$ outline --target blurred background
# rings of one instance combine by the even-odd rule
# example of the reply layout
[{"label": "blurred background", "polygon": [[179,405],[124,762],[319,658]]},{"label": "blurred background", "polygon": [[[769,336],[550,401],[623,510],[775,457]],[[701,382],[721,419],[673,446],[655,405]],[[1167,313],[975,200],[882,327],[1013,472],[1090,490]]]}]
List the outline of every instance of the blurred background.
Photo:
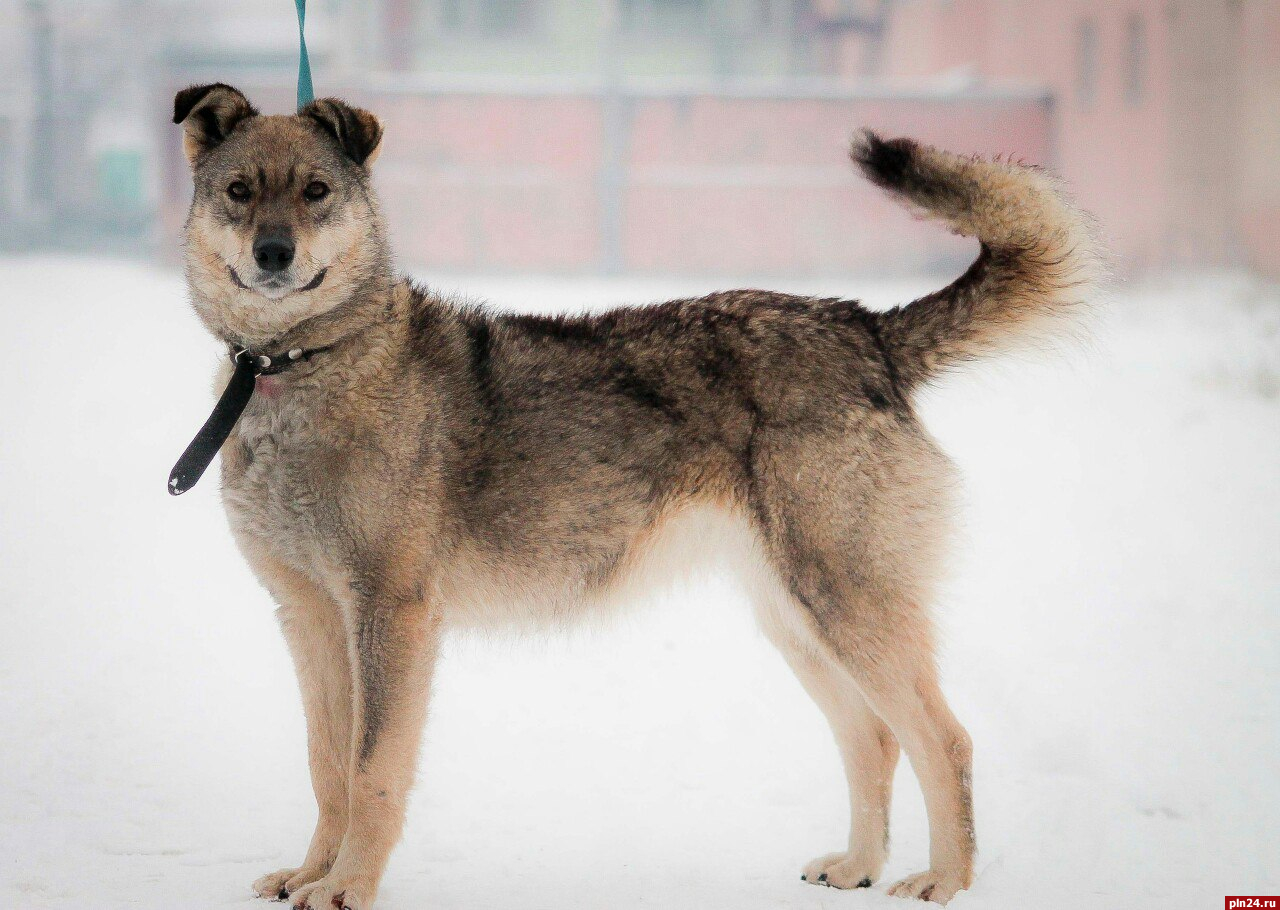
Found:
[{"label": "blurred background", "polygon": [[[850,133],[863,125],[915,135],[957,150],[1004,154],[1055,167],[1102,222],[1124,274],[1222,265],[1280,277],[1280,3],[1269,0],[562,0],[311,0],[308,23],[317,94],[340,94],[377,110],[389,128],[377,177],[402,255],[417,266],[472,271],[814,275],[952,268],[968,249],[933,230],[892,220],[891,207],[851,177],[842,153]],[[166,117],[176,87],[221,80],[243,88],[264,111],[289,111],[293,100],[297,37],[291,4],[258,0],[0,0],[0,243],[10,248],[94,249],[172,258],[190,187],[177,131]]]},{"label": "blurred background", "polygon": [[[1228,895],[1280,894],[1280,119],[1280,0],[310,0],[307,27],[317,94],[339,94],[376,110],[388,129],[374,172],[402,269],[434,289],[529,312],[590,310],[753,285],[895,305],[942,286],[974,257],[977,244],[913,219],[851,173],[844,149],[860,126],[1053,166],[1102,224],[1119,276],[1085,343],[1057,357],[987,362],[920,393],[915,405],[964,478],[952,573],[937,602],[945,692],[974,739],[978,876],[955,910],[1204,910]],[[164,492],[169,469],[211,407],[210,378],[226,353],[189,311],[179,235],[191,188],[171,98],[188,83],[232,82],[268,113],[294,109],[298,25],[291,0],[0,0],[0,469],[0,905],[27,910],[254,908],[249,882],[299,861],[314,819],[298,692],[270,602],[231,543],[213,473],[179,501]],[[754,624],[739,592],[714,573],[613,622],[562,637],[449,638],[437,677],[414,807],[382,888],[381,910],[600,910],[901,910],[881,887],[842,894],[798,880],[805,862],[845,845],[848,807],[842,770],[824,720]],[[886,884],[925,867],[929,841],[921,793],[906,761],[899,764]]]}]

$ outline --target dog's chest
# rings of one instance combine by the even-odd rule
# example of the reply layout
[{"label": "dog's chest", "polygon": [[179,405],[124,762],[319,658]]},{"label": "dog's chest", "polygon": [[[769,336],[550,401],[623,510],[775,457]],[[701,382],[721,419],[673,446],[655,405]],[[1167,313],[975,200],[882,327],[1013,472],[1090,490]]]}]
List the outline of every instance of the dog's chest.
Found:
[{"label": "dog's chest", "polygon": [[223,496],[229,516],[238,530],[267,542],[282,557],[294,563],[311,560],[324,534],[325,515],[335,512],[335,490],[341,482],[334,469],[337,452],[333,443],[322,435],[305,410],[283,403],[254,401],[246,411],[229,442],[223,463]]}]

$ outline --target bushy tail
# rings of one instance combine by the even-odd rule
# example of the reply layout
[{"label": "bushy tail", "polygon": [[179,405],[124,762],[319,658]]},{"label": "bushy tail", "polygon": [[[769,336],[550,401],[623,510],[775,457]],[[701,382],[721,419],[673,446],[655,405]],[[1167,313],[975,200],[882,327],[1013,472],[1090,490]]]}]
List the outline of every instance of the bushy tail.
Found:
[{"label": "bushy tail", "polygon": [[957,234],[975,237],[982,243],[981,254],[966,273],[946,288],[879,315],[882,340],[901,382],[909,388],[933,377],[950,366],[1000,350],[1037,335],[1058,317],[1071,316],[1088,300],[1105,270],[1088,219],[1067,200],[1054,178],[1043,170],[1006,161],[961,157],[906,139],[883,140],[869,131],[853,144],[851,156],[866,177],[925,215],[945,221]]}]

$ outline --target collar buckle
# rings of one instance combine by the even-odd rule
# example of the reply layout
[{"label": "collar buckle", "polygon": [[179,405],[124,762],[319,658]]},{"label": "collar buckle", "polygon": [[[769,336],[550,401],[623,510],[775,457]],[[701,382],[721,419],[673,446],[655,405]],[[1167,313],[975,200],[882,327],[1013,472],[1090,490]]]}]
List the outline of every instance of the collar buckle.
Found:
[{"label": "collar buckle", "polygon": [[326,349],[322,348],[309,351],[299,347],[292,348],[275,356],[253,352],[249,347],[240,347],[231,353],[232,362],[237,365],[250,364],[258,374],[272,374],[283,371],[294,364]]}]

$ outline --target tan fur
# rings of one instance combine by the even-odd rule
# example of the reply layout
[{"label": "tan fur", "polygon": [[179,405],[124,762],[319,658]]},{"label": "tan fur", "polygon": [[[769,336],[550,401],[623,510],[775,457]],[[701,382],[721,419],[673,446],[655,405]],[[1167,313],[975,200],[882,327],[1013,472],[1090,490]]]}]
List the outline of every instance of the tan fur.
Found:
[{"label": "tan fur", "polygon": [[309,765],[319,810],[316,830],[301,866],[273,872],[257,880],[252,887],[259,896],[276,899],[282,891],[290,894],[324,877],[333,865],[348,827],[350,741],[352,721],[352,673],[346,653],[348,638],[340,608],[316,583],[274,559],[248,537],[243,550],[257,574],[279,605],[278,615],[296,667],[307,720]]},{"label": "tan fur", "polygon": [[983,253],[971,269],[948,288],[884,315],[888,347],[905,380],[916,384],[954,365],[1011,348],[1052,339],[1077,325],[1107,273],[1094,222],[1073,207],[1058,179],[1042,169],[1005,161],[962,157],[902,139],[887,142],[869,132],[853,146],[852,157],[867,176],[925,216],[942,220],[958,234],[980,238]]},{"label": "tan fur", "polygon": [[[382,135],[374,116],[326,98],[293,117],[261,117],[234,88],[189,88],[175,100],[175,118],[184,122],[197,188],[186,232],[188,272],[196,312],[230,350],[325,349],[260,386],[222,452],[223,499],[237,542],[277,603],[302,688],[319,822],[302,866],[266,875],[254,885],[263,897],[287,892],[296,907],[368,909],[402,825],[440,637],[448,627],[562,622],[607,611],[710,563],[742,576],[763,626],[830,721],[848,777],[852,824],[847,849],[806,866],[807,880],[842,888],[871,885],[887,859],[890,784],[901,744],[922,784],[931,825],[930,869],[892,886],[891,893],[945,902],[972,880],[974,839],[970,783],[971,743],[938,690],[929,615],[948,537],[953,470],[911,410],[911,389],[944,361],[969,355],[1037,310],[1060,308],[1058,273],[1027,238],[1074,230],[1072,210],[1016,167],[958,160],[921,147],[866,146],[858,160],[874,180],[978,234],[998,256],[979,274],[893,314],[874,314],[853,303],[744,290],[589,317],[524,317],[490,312],[443,299],[394,276],[368,172]],[[252,243],[266,229],[289,232],[298,252],[283,280],[253,272]],[[301,187],[315,179],[332,188],[323,202],[305,199]],[[252,181],[252,199],[228,199],[231,180]],[[1028,214],[1062,222],[1028,226]],[[983,201],[972,213],[956,200]]]}]

